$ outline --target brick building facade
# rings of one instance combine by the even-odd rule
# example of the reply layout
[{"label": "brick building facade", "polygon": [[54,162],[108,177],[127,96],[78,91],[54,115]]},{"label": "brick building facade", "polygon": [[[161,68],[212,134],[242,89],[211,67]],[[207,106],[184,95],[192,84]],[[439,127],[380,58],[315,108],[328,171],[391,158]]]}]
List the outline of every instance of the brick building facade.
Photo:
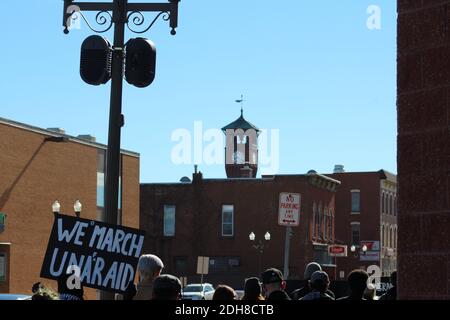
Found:
[{"label": "brick building facade", "polygon": [[401,299],[450,299],[450,197],[450,110],[449,106],[450,74],[450,1],[441,0],[423,1],[416,0],[412,1],[398,0],[398,58],[397,100],[398,114],[398,154],[399,218],[398,261],[399,266],[398,281],[398,294]]},{"label": "brick building facade", "polygon": [[[258,141],[259,129],[245,119],[241,109],[241,115],[237,120],[222,128],[227,140],[225,169],[228,179],[204,179],[203,174],[195,170],[192,181],[187,178],[182,179],[180,183],[166,184],[141,184],[140,228],[147,231],[145,250],[158,255],[165,261],[166,272],[188,278],[188,282],[200,281],[196,271],[197,256],[210,256],[210,269],[206,280],[216,284],[225,282],[238,288],[242,287],[246,277],[259,275],[262,270],[269,267],[276,267],[285,271],[290,279],[301,279],[306,263],[316,260],[333,274],[335,267],[327,252],[328,244],[334,243],[334,228],[335,192],[340,182],[312,171],[305,175],[280,175],[256,177],[258,168]],[[292,193],[301,194],[301,209],[300,226],[289,229],[278,225],[278,210],[280,193]],[[285,252],[289,253],[289,263],[285,265]],[[264,239],[265,233],[271,234],[269,242]],[[251,242],[248,236],[255,233],[255,240]],[[262,252],[258,249],[257,244],[265,246]]]},{"label": "brick building facade", "polygon": [[[373,172],[337,172],[328,176],[341,182],[336,194],[336,207],[335,211],[336,221],[336,242],[347,245],[349,249],[354,244],[356,249],[354,253],[348,250],[348,258],[337,258],[338,274],[339,279],[345,279],[351,270],[358,268],[366,269],[371,265],[380,266],[383,276],[388,276],[397,269],[397,201],[396,176],[384,170]],[[367,253],[362,252],[362,247],[365,243],[368,248]]]},{"label": "brick building facade", "polygon": [[[340,182],[311,171],[308,175],[279,175],[254,178],[203,179],[202,173],[194,173],[192,182],[167,184],[141,184],[141,213],[140,228],[146,230],[147,234],[144,251],[154,253],[161,257],[165,264],[165,272],[188,278],[188,282],[195,282],[200,280],[196,272],[197,256],[210,256],[209,273],[204,280],[214,284],[225,283],[241,289],[246,277],[259,275],[261,270],[270,267],[276,267],[283,271],[286,227],[278,226],[278,214],[279,196],[281,192],[301,193],[301,214],[299,227],[292,227],[289,255],[289,279],[302,279],[305,264],[314,260],[320,262],[330,273],[334,275],[334,266],[327,253],[327,245],[334,243],[334,225],[335,191]],[[252,246],[256,243],[249,240],[249,235],[252,231],[256,237],[255,242],[261,241],[266,245],[262,254]],[[268,231],[271,236],[270,241],[264,241],[264,235]]]},{"label": "brick building facade", "polygon": [[[103,211],[104,165],[106,146],[94,142],[93,138],[86,136],[74,137],[58,132],[42,129],[0,118],[0,257],[0,293],[16,293],[31,294],[31,285],[40,280],[56,289],[56,282],[46,279],[40,279],[39,276],[53,221],[51,206],[56,199],[61,203],[61,212],[65,214],[73,214],[73,205],[76,199],[80,200],[83,206],[81,216],[90,219],[101,220]],[[139,154],[122,150],[122,166],[121,191],[122,195],[120,221],[124,226],[139,227]],[[88,298],[95,298],[95,290],[86,290]]]}]

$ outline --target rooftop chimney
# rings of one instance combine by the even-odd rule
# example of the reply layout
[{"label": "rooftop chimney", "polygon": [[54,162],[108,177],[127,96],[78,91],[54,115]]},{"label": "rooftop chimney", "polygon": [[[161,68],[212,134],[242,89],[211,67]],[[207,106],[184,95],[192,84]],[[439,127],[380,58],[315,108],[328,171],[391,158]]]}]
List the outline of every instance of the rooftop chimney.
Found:
[{"label": "rooftop chimney", "polygon": [[333,173],[343,173],[345,172],[344,167],[344,165],[335,165]]}]

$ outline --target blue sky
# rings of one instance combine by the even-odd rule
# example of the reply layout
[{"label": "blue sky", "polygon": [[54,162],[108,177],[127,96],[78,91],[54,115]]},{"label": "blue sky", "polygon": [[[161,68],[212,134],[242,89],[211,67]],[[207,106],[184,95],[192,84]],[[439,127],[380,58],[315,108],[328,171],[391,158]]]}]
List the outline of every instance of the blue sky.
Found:
[{"label": "blue sky", "polygon": [[[145,36],[154,41],[158,50],[156,79],[150,87],[141,90],[124,83],[123,111],[126,123],[122,133],[122,147],[141,153],[141,182],[172,182],[192,173],[194,164],[175,165],[170,154],[177,143],[171,140],[172,133],[182,127],[194,133],[194,121],[201,121],[204,129],[220,128],[239,117],[239,105],[234,102],[243,93],[245,97],[245,117],[260,128],[279,130],[279,174],[305,173],[310,169],[325,173],[332,171],[335,164],[344,164],[347,171],[370,171],[384,169],[396,173],[396,3],[391,0],[286,0],[281,2],[265,0],[182,0],[180,5],[178,34],[171,37],[168,22],[160,20]],[[110,84],[97,87],[86,85],[79,76],[79,54],[81,42],[92,33],[85,24],[68,35],[62,33],[63,0],[22,1],[2,0],[0,4],[1,56],[0,88],[1,92],[0,116],[40,127],[62,127],[71,135],[92,134],[102,143],[107,143]],[[377,5],[381,10],[381,30],[369,30],[366,25],[369,5]],[[199,165],[206,178],[226,177],[223,165]],[[112,41],[112,32],[105,34]],[[127,32],[127,38],[136,36]]]}]

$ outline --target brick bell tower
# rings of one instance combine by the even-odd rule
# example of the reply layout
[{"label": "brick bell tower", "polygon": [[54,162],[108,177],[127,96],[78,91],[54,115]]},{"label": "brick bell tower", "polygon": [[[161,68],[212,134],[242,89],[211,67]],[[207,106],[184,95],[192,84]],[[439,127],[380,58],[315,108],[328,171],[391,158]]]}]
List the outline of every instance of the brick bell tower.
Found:
[{"label": "brick bell tower", "polygon": [[[243,115],[243,109],[241,106],[241,115],[237,120],[222,128],[222,130],[226,136],[225,159],[225,169],[228,178],[256,178],[258,167],[258,138],[260,131],[258,128],[246,120]],[[235,102],[241,102],[244,100],[238,100]]]}]

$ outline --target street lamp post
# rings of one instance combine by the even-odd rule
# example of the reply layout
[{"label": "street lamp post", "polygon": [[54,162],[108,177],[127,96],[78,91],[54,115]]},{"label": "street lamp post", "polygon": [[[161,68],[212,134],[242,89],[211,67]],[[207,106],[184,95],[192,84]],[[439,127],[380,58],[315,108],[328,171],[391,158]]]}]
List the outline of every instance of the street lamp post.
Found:
[{"label": "street lamp post", "polygon": [[[350,247],[350,251],[353,253],[354,257],[358,257],[357,248],[354,244]],[[365,255],[368,249],[366,245],[363,245],[361,249],[363,255]]]},{"label": "street lamp post", "polygon": [[[265,243],[261,240],[258,240],[258,243],[253,245],[253,246],[258,252],[258,262],[259,274],[263,273],[262,272],[261,268],[262,262],[262,256],[264,249],[267,245],[267,243]],[[270,233],[268,232],[266,232],[264,236],[264,240],[267,242],[270,241],[271,237]],[[249,235],[249,240],[253,242],[256,238],[256,237],[253,231]]]},{"label": "street lamp post", "polygon": [[[112,224],[117,224],[120,151],[121,128],[124,124],[124,118],[121,112],[122,108],[122,96],[125,25],[133,33],[143,33],[149,30],[161,15],[166,22],[170,20],[171,34],[175,36],[178,23],[178,5],[180,0],[168,0],[168,3],[128,3],[128,0],[114,0],[110,2],[82,2],[70,0],[64,0],[64,6],[63,21],[64,33],[68,34],[73,20],[82,18],[90,29],[97,33],[107,32],[114,24],[114,42],[111,67],[111,82],[110,107],[108,141],[105,192],[105,222]],[[96,22],[102,29],[94,29],[82,13],[86,11],[97,12]],[[142,12],[157,12],[158,14],[145,30],[135,29],[145,24],[145,18]]]},{"label": "street lamp post", "polygon": [[81,202],[77,199],[75,202],[73,208],[74,206],[74,211],[78,219],[80,217],[81,209],[82,211],[82,206]]}]

